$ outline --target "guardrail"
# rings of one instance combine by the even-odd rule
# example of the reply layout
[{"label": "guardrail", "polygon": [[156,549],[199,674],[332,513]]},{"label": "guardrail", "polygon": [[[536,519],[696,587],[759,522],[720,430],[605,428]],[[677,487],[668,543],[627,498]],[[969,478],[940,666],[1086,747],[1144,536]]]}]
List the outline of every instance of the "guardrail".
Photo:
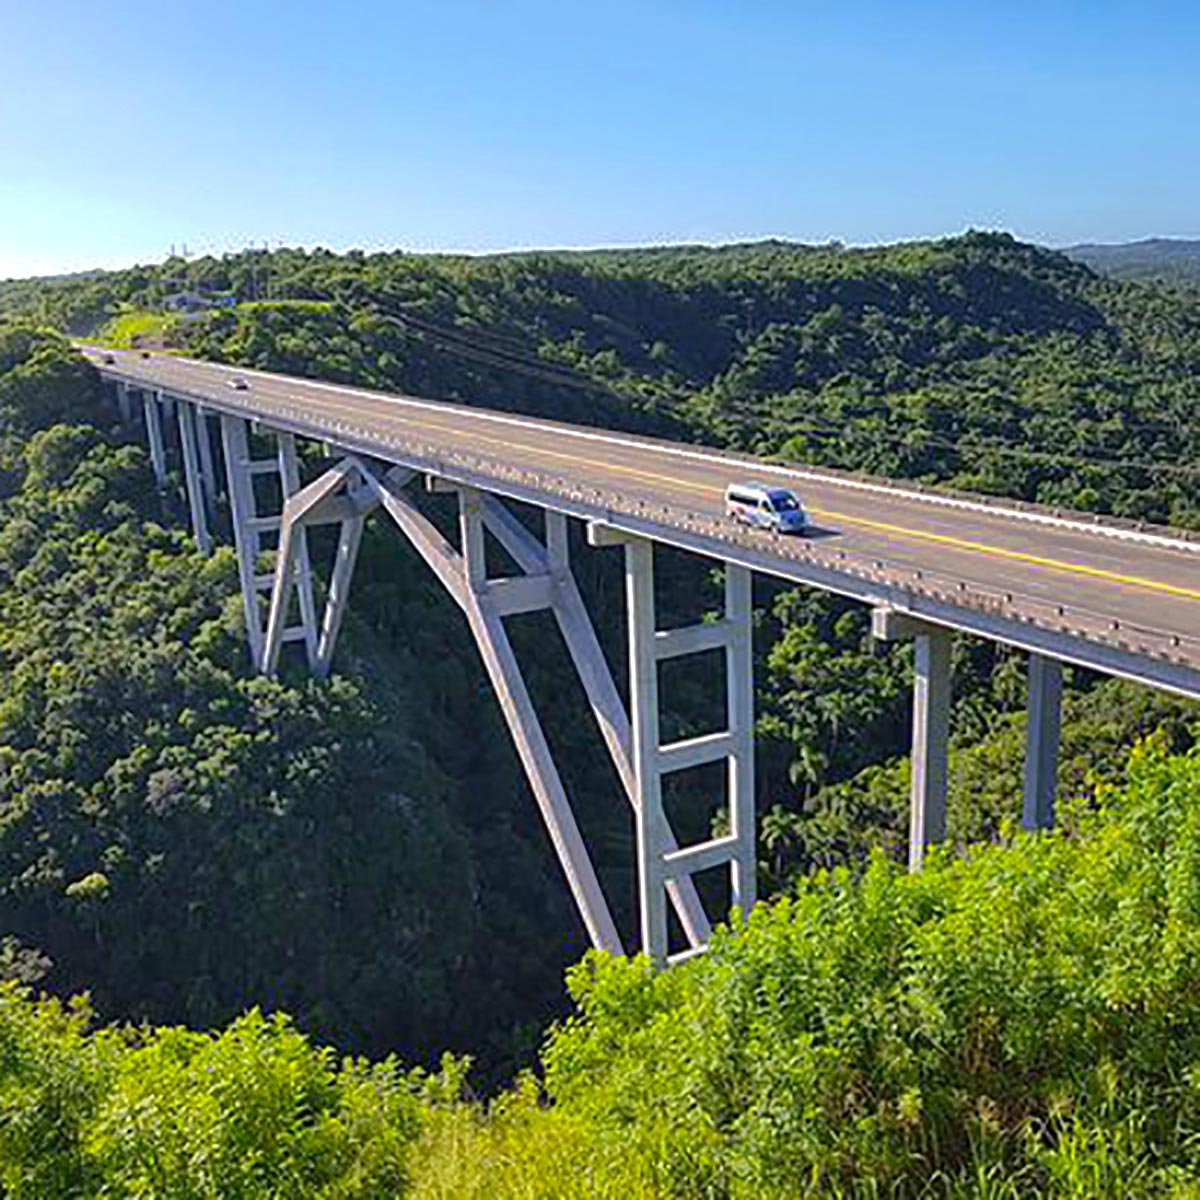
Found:
[{"label": "guardrail", "polygon": [[[1016,590],[991,589],[934,571],[918,569],[879,557],[867,559],[840,549],[828,549],[811,540],[791,538],[752,529],[734,521],[673,506],[636,493],[580,486],[560,475],[514,467],[490,457],[390,435],[341,419],[322,419],[311,436],[336,441],[338,436],[395,450],[417,468],[436,475],[470,474],[512,484],[548,496],[557,496],[576,505],[645,520],[668,529],[682,530],[716,543],[736,546],[877,585],[884,589],[976,611],[1189,668],[1200,668],[1200,636],[1171,633],[1110,618],[1076,605],[1052,603]],[[314,428],[312,413],[276,404],[271,411]]]},{"label": "guardrail", "polygon": [[[740,470],[777,471],[819,482],[911,498],[935,505],[961,508],[1112,537],[1148,541],[1183,551],[1200,553],[1200,529],[1185,529],[1107,514],[1097,514],[1000,496],[966,492],[943,485],[897,479],[837,468],[775,459],[749,460],[746,455],[723,448],[673,442],[651,436],[566,426],[550,420],[475,408],[471,410],[501,420],[518,420],[546,429],[561,427],[579,435],[631,441],[659,448],[663,453],[725,461]],[[303,383],[375,399],[402,400],[424,407],[462,407],[415,397],[389,396],[349,385],[344,387],[306,378]],[[245,368],[247,375],[279,379],[287,378]],[[135,372],[130,380],[136,386],[147,386]],[[217,364],[230,371],[239,369],[231,364]]]}]

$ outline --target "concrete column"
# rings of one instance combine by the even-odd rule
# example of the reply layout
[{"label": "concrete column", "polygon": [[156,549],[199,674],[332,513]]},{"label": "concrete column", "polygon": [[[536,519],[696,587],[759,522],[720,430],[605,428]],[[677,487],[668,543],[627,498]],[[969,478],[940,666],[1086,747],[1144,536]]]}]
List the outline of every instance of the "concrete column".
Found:
[{"label": "concrete column", "polygon": [[158,393],[146,389],[143,393],[143,404],[151,462],[156,481],[160,488],[166,484],[166,455],[161,412]]},{"label": "concrete column", "polygon": [[319,638],[315,669],[317,676],[326,677],[329,673],[333,653],[347,605],[351,581],[366,518],[360,515],[341,521],[334,567],[329,587],[327,603]]},{"label": "concrete column", "polygon": [[1058,660],[1038,654],[1030,654],[1028,678],[1027,735],[1022,822],[1022,827],[1027,830],[1049,828],[1053,821],[1061,722],[1062,663]]},{"label": "concrete column", "polygon": [[260,670],[265,674],[272,675],[276,672],[284,629],[286,625],[290,600],[293,593],[296,574],[296,562],[297,534],[303,534],[304,526],[284,518],[281,522],[275,554],[275,567],[262,654],[260,661]]},{"label": "concrete column", "polygon": [[251,475],[249,469],[249,445],[246,419],[222,414],[221,419],[222,440],[227,472],[233,533],[238,557],[248,642],[251,658],[257,670],[262,662],[264,637],[256,580],[258,540],[252,524],[256,514]]},{"label": "concrete column", "polygon": [[119,380],[116,384],[117,401],[121,419],[124,424],[129,424],[132,419],[132,406],[128,386],[125,382]]},{"label": "concrete column", "polygon": [[734,747],[727,761],[731,833],[740,844],[731,863],[731,901],[746,917],[755,904],[757,860],[754,773],[754,725],[751,602],[751,573],[747,568],[725,563],[725,616],[730,625],[725,650],[728,725]]},{"label": "concrete column", "polygon": [[[659,631],[656,627],[652,542],[593,522],[587,533],[592,545],[621,545],[625,548],[630,670],[630,793],[636,817],[642,949],[657,964],[675,964],[704,949],[711,929],[695,888],[695,875],[720,867],[730,870],[731,902],[745,914],[754,905],[757,862],[754,793],[751,615],[751,575],[748,569],[725,563],[725,613],[721,620]],[[657,663],[714,650],[723,651],[726,668],[726,728],[662,745]],[[722,761],[726,767],[729,832],[679,847],[663,805],[662,778],[670,774]],[[673,904],[690,946],[670,955],[666,903]]]},{"label": "concrete column", "polygon": [[487,580],[485,539],[480,495],[472,489],[460,489],[460,529],[461,553],[467,576],[468,586],[476,592],[484,588]]},{"label": "concrete column", "polygon": [[625,543],[625,563],[628,622],[632,759],[639,801],[635,813],[636,842],[642,949],[657,965],[665,964],[669,949],[664,864],[661,856],[666,834],[659,767],[660,730],[658,696],[653,553],[653,543],[636,538]]},{"label": "concrete column", "polygon": [[[319,636],[307,535],[307,528],[302,524],[293,531],[294,577],[301,625],[304,630],[305,650],[310,669],[316,669]],[[278,462],[282,493],[284,501],[300,490],[300,474],[294,434],[277,430]]]},{"label": "concrete column", "polygon": [[567,526],[567,520],[564,514],[547,509],[545,513],[546,553],[550,572],[557,579],[561,579],[568,575],[570,571]]},{"label": "concrete column", "polygon": [[929,631],[918,634],[915,639],[911,810],[910,819],[909,864],[911,871],[922,867],[925,845],[945,840],[949,722],[951,695],[951,636],[947,629],[930,627]]},{"label": "concrete column", "polygon": [[951,699],[951,635],[948,628],[924,621],[888,607],[879,607],[872,612],[872,634],[879,640],[890,641],[912,637],[915,641],[913,734],[911,758],[912,773],[909,852],[909,868],[914,871],[921,869],[926,845],[944,840],[946,833],[946,813],[949,718]]},{"label": "concrete column", "polygon": [[198,405],[193,405],[193,412],[195,439],[199,453],[199,460],[204,498],[209,516],[214,515],[218,489],[214,461],[210,427],[206,410]]},{"label": "concrete column", "polygon": [[[175,441],[178,433],[178,427],[176,417],[176,408],[174,397],[159,389],[157,393],[159,405],[160,419],[166,459],[169,464],[172,459]],[[178,458],[182,463],[182,449],[180,445]]]},{"label": "concrete column", "polygon": [[196,442],[196,415],[192,404],[181,399],[177,405],[180,441],[184,466],[185,484],[189,504],[192,528],[195,539],[202,553],[206,555],[211,553],[212,543],[208,529],[199,458]]}]

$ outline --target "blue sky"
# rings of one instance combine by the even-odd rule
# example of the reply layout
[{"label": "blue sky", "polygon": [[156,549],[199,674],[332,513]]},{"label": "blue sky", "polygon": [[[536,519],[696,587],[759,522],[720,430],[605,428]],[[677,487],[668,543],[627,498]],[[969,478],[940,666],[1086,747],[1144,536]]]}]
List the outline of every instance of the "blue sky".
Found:
[{"label": "blue sky", "polygon": [[483,251],[535,246],[580,246],[779,237],[867,243],[999,227],[1048,244],[1200,233],[1200,7],[1192,3],[1029,2],[702,0],[462,0],[323,3],[209,0],[199,4],[0,0],[0,277],[162,259],[171,244],[217,253],[255,243]]}]

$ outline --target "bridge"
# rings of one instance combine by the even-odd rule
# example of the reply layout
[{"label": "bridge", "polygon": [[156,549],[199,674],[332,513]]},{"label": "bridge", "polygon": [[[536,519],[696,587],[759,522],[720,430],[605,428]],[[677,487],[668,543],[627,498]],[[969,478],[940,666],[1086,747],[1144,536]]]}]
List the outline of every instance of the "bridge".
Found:
[{"label": "bridge", "polygon": [[[1200,534],[801,466],[779,465],[715,450],[447,403],[161,355],[85,348],[87,356],[114,387],[125,419],[142,419],[157,483],[168,485],[171,453],[178,454],[195,542],[208,553],[218,506],[227,503],[239,564],[249,651],[256,670],[275,672],[283,645],[297,642],[317,675],[330,671],[365,520],[375,510],[391,518],[465,614],[589,937],[596,946],[621,953],[622,943],[504,626],[509,615],[544,610],[554,614],[635,817],[641,947],[657,962],[673,962],[703,950],[712,930],[694,876],[727,867],[731,903],[746,913],[756,900],[750,583],[754,572],[843,595],[871,606],[876,638],[915,640],[909,863],[918,870],[926,847],[945,837],[952,632],[981,636],[1029,653],[1027,741],[1022,821],[1027,829],[1047,827],[1053,819],[1064,662],[1200,699]],[[628,703],[619,692],[572,573],[567,530],[569,519],[585,522],[590,546],[623,548],[630,680]],[[662,742],[658,663],[716,650],[725,663],[726,724],[711,735]],[[655,608],[654,547],[658,543],[708,557],[724,567],[724,614],[713,622],[660,630]],[[712,763],[726,763],[728,832],[697,844],[679,846],[663,808],[663,778],[674,772]],[[747,478],[796,488],[814,520],[812,536],[792,539],[745,527],[724,516],[724,487]],[[413,502],[413,485],[457,495],[459,544],[450,543]],[[323,589],[315,587],[306,531],[323,522],[339,526],[335,558]],[[303,479],[297,438],[321,441],[334,464],[314,479]],[[489,575],[488,543],[496,542],[517,570],[506,577]],[[510,500],[541,510],[540,537],[510,509]],[[671,938],[668,910],[673,908],[682,937]]]}]

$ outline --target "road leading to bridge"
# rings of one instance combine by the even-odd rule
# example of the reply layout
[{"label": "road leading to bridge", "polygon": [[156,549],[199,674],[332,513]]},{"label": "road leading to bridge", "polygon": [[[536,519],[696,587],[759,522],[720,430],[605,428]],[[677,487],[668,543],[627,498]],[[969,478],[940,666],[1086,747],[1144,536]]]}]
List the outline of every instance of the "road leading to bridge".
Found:
[{"label": "road leading to bridge", "polygon": [[[993,501],[922,494],[900,485],[867,482],[807,468],[791,469],[714,451],[555,422],[160,355],[114,351],[112,364],[90,348],[89,355],[108,377],[197,400],[224,411],[260,417],[390,461],[419,465],[431,457],[470,455],[475,476],[495,475],[496,492],[523,497],[536,477],[554,477],[561,489],[604,498],[645,513],[691,514],[694,524],[723,525],[723,491],[729,482],[752,479],[795,488],[812,515],[819,533],[809,540],[813,553],[852,574],[858,569],[884,571],[889,579],[937,580],[966,594],[987,594],[1013,609],[1013,621],[1044,621],[1059,608],[1089,628],[1096,638],[1135,652],[1143,645],[1184,670],[1200,669],[1200,543],[1179,532],[1093,525],[1091,517],[1007,508]],[[805,578],[793,565],[797,547],[768,534],[729,533],[752,547],[754,568],[789,578]],[[238,374],[250,383],[244,392],[230,386]]]}]

